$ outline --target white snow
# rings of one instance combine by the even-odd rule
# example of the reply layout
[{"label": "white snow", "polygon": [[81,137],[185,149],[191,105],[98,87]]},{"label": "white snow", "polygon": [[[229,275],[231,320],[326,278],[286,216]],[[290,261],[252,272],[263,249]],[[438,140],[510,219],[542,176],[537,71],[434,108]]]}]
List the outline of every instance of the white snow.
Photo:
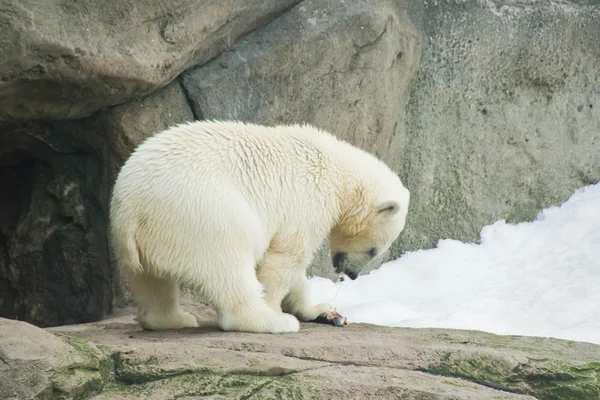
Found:
[{"label": "white snow", "polygon": [[441,240],[436,248],[409,253],[354,281],[348,280],[336,283],[316,276],[308,280],[312,301],[330,303],[352,323],[362,322],[390,326],[471,329],[495,333],[552,337],[600,344],[600,183],[577,190],[562,206],[544,209],[532,223],[507,224],[502,220],[483,228],[479,244],[464,243],[454,240]]}]

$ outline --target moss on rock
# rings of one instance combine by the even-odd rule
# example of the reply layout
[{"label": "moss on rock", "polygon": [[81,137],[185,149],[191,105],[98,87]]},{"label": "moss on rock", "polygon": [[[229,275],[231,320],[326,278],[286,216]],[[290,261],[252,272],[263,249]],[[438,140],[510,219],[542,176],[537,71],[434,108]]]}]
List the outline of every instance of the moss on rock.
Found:
[{"label": "moss on rock", "polygon": [[247,398],[259,388],[272,380],[273,377],[238,374],[222,374],[205,371],[196,372],[190,371],[184,374],[167,376],[157,375],[148,375],[145,382],[128,384],[118,381],[106,387],[104,391],[93,399],[97,400],[118,398],[125,399],[152,398],[163,398],[168,395],[168,398],[201,397],[211,396],[225,398]]},{"label": "moss on rock", "polygon": [[509,366],[500,359],[496,359],[488,354],[473,353],[467,356],[455,353],[446,353],[441,358],[439,362],[430,364],[426,371],[442,375],[461,378],[493,388],[511,392],[531,395],[541,400],[569,399],[574,400],[587,400],[600,398],[600,363],[576,364],[557,360],[528,358],[526,362],[521,362],[514,366]]},{"label": "moss on rock", "polygon": [[109,379],[110,373],[112,366],[112,361],[101,351],[93,344],[79,338],[67,335],[55,333],[55,335],[72,347],[83,361],[78,361],[56,370],[51,380],[52,384],[52,389],[48,398],[45,393],[41,398],[45,398],[60,399],[64,398],[75,399],[81,399],[86,398],[93,394],[101,391]]}]

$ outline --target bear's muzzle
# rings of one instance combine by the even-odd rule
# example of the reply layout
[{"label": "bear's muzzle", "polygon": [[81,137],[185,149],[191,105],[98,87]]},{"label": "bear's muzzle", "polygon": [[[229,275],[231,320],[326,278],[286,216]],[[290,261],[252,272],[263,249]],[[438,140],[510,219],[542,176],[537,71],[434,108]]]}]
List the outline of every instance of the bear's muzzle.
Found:
[{"label": "bear's muzzle", "polygon": [[345,273],[350,279],[355,280],[358,276],[358,272],[355,271],[351,266],[348,258],[348,254],[344,252],[336,252],[332,257],[332,263],[337,273]]}]

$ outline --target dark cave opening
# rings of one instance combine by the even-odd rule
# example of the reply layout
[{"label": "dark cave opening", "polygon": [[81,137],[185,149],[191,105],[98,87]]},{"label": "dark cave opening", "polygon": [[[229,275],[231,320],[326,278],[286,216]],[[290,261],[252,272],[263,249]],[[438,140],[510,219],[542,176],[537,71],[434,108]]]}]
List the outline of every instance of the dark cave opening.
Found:
[{"label": "dark cave opening", "polygon": [[51,142],[54,131],[46,126],[42,129],[30,124],[3,127],[0,149],[0,260],[0,317],[22,320],[43,327],[95,321],[111,310],[112,302],[112,273],[109,265],[106,235],[107,214],[105,192],[106,180],[97,178],[103,171],[102,158],[92,152],[75,152],[71,149],[62,149]]}]

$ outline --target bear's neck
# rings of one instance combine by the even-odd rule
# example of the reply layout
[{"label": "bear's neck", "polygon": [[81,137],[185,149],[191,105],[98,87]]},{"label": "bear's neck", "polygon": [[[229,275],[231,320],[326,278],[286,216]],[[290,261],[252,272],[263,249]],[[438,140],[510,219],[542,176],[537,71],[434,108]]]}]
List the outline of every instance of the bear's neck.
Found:
[{"label": "bear's neck", "polygon": [[377,174],[381,172],[381,162],[372,155],[333,136],[328,136],[319,140],[315,145],[322,155],[326,155],[330,172],[327,176],[333,180],[326,182],[326,186],[331,186],[331,199],[335,204],[332,229],[363,218],[374,208],[375,192],[378,188],[377,183],[380,178]]}]

